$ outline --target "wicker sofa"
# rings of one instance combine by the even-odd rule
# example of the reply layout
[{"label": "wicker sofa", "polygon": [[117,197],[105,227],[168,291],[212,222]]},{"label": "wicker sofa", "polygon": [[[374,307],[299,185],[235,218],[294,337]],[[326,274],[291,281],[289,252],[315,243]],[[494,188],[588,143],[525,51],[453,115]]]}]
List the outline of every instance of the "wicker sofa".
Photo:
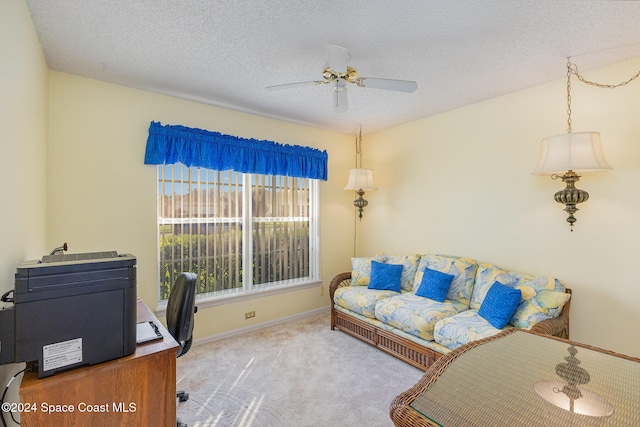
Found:
[{"label": "wicker sofa", "polygon": [[[563,338],[569,339],[569,316],[571,291],[561,280],[547,276],[523,274],[469,258],[432,254],[389,255],[378,254],[374,257],[352,258],[352,271],[339,274],[330,282],[331,314],[331,330],[339,329],[419,368],[425,370],[443,355],[462,345],[497,334],[506,329],[517,327]],[[489,310],[495,307],[500,313],[508,304],[502,302],[503,295],[496,290],[507,290],[516,312],[507,310],[507,325],[496,324]],[[434,278],[439,279],[446,276],[444,289],[441,284],[439,293],[446,292],[446,297],[432,295]],[[395,282],[387,287],[386,282]],[[392,276],[385,275],[392,270]],[[519,290],[519,296],[512,295]]]}]

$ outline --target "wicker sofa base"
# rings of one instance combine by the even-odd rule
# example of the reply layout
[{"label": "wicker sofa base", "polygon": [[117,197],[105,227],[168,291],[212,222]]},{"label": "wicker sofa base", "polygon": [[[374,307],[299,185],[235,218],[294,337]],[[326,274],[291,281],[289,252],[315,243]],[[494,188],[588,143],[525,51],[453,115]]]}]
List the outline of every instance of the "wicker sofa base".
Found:
[{"label": "wicker sofa base", "polygon": [[424,371],[426,371],[442,354],[382,329],[336,310],[332,310],[332,329],[336,328],[396,357]]}]

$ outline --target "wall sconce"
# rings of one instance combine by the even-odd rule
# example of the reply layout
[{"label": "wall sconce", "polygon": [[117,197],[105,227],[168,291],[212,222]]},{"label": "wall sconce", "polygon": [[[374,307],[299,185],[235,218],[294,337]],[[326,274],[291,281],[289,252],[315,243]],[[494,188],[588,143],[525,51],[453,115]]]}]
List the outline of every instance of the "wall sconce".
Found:
[{"label": "wall sconce", "polygon": [[606,171],[612,169],[606,160],[602,151],[599,132],[586,132],[572,133],[571,122],[571,74],[575,74],[581,81],[592,86],[607,88],[613,88],[625,85],[639,76],[640,72],[627,81],[616,85],[604,85],[585,80],[578,72],[577,66],[571,63],[568,57],[567,62],[567,108],[568,115],[567,126],[567,134],[558,135],[546,138],[541,141],[541,153],[539,162],[532,174],[537,175],[551,175],[552,179],[560,178],[567,184],[564,189],[555,193],[554,198],[557,202],[565,205],[565,210],[569,215],[566,220],[570,225],[571,232],[576,221],[574,214],[578,209],[576,205],[589,199],[589,195],[586,191],[576,188],[575,184],[581,176],[576,173],[585,173]]},{"label": "wall sconce", "polygon": [[362,213],[364,209],[368,204],[368,201],[363,198],[365,191],[374,190],[378,189],[376,188],[373,178],[373,170],[360,168],[350,169],[348,182],[344,189],[347,190],[355,190],[359,197],[353,202],[354,206],[358,208],[359,214],[359,218],[362,219]]},{"label": "wall sconce", "polygon": [[368,201],[363,198],[365,191],[375,190],[377,189],[373,177],[373,170],[362,168],[362,144],[361,127],[359,133],[359,134],[356,138],[356,168],[350,170],[349,174],[349,178],[344,190],[351,190],[356,191],[358,198],[353,203],[356,208],[358,208],[360,221],[362,218],[364,208],[368,205]]},{"label": "wall sconce", "polygon": [[555,193],[554,197],[555,201],[566,206],[564,210],[570,215],[566,219],[573,232],[573,224],[577,221],[573,214],[579,209],[575,206],[589,199],[589,193],[575,187],[575,183],[579,180],[580,176],[577,172],[583,173],[604,171],[612,169],[604,157],[601,147],[600,134],[596,132],[580,132],[558,135],[546,138],[541,141],[541,153],[539,162],[532,174],[537,175],[550,174],[552,179],[560,178],[567,185],[564,189]]}]

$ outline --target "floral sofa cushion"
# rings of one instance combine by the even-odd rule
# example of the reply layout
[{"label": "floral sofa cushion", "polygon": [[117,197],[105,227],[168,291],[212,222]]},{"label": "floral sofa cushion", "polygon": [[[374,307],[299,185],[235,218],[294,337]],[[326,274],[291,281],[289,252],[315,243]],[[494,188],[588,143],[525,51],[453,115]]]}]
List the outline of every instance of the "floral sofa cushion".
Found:
[{"label": "floral sofa cushion", "polygon": [[334,303],[339,306],[369,318],[375,319],[375,307],[377,302],[384,299],[397,295],[397,292],[385,290],[375,290],[360,286],[346,286],[336,289],[334,296]]},{"label": "floral sofa cushion", "polygon": [[479,310],[486,295],[491,287],[496,281],[504,285],[515,288],[521,276],[514,272],[511,272],[489,263],[480,263],[478,266],[474,287],[470,303],[470,309]]},{"label": "floral sofa cushion", "polygon": [[454,301],[447,300],[443,303],[417,296],[413,293],[403,293],[377,302],[375,308],[375,317],[379,320],[398,329],[426,340],[433,340],[433,332],[436,322],[446,317],[452,316],[468,308],[465,304]]},{"label": "floral sofa cushion", "polygon": [[528,329],[539,321],[557,317],[570,297],[565,291],[566,286],[561,280],[546,276],[524,274],[507,270],[488,263],[479,263],[474,288],[469,308],[476,310],[480,308],[485,297],[492,284],[497,281],[505,285],[519,289],[522,293],[522,301],[509,323],[515,326]]},{"label": "floral sofa cushion", "polygon": [[384,255],[384,263],[389,264],[402,264],[403,266],[400,285],[402,290],[408,291],[412,291],[415,277],[421,257],[419,254],[413,254],[409,255],[401,255],[397,256],[393,255]]},{"label": "floral sofa cushion", "polygon": [[545,320],[557,317],[566,303],[570,298],[570,294],[563,292],[544,289],[536,292],[536,295],[532,298],[526,299],[521,302],[514,315],[509,322],[519,328],[529,329],[539,322]]},{"label": "floral sofa cushion", "polygon": [[455,276],[447,294],[447,300],[456,301],[464,304],[468,307],[470,302],[478,265],[474,259],[453,256],[428,254],[421,256],[415,277],[413,288],[416,291],[420,286],[425,268],[427,268]]},{"label": "floral sofa cushion", "polygon": [[371,272],[371,262],[373,261],[384,262],[384,254],[378,254],[373,257],[368,257],[352,258],[351,286],[368,286],[370,278]]},{"label": "floral sofa cushion", "polygon": [[489,322],[478,314],[478,310],[471,309],[441,320],[437,322],[434,328],[434,340],[438,343],[452,350],[467,343],[495,335],[504,330],[493,327]]},{"label": "floral sofa cushion", "polygon": [[420,259],[420,255],[416,254],[406,255],[386,255],[381,252],[372,257],[368,257],[352,258],[352,263],[351,286],[368,286],[370,282],[371,270],[371,262],[375,261],[387,264],[402,264],[403,266],[400,283],[401,289],[407,291],[413,290],[413,284]]}]

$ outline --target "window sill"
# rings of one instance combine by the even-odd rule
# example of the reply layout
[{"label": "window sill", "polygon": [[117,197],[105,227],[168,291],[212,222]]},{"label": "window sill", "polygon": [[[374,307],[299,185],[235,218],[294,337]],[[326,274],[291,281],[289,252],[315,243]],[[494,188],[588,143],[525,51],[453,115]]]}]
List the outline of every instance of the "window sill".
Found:
[{"label": "window sill", "polygon": [[[228,294],[211,296],[211,294],[206,294],[196,295],[196,305],[200,308],[205,308],[259,298],[311,288],[321,286],[323,282],[320,280],[312,280],[292,285],[270,286],[266,288],[257,288],[251,291],[245,292],[232,292]],[[155,311],[156,316],[163,317],[166,315],[167,301],[160,301]]]}]

